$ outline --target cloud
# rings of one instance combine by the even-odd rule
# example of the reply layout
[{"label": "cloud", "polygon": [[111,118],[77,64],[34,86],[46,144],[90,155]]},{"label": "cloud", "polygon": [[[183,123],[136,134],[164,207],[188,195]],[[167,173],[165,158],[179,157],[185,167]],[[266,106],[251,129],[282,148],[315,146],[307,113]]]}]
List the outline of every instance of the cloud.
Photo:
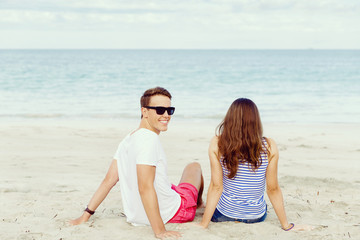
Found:
[{"label": "cloud", "polygon": [[[325,42],[325,37],[344,34],[344,38],[354,34],[359,34],[358,26],[360,25],[360,3],[356,0],[339,1],[335,0],[207,0],[184,0],[180,1],[172,0],[163,0],[159,1],[143,0],[130,1],[120,0],[79,0],[75,1],[65,0],[35,0],[30,2],[23,0],[0,0],[0,31],[15,32],[30,31],[41,31],[45,34],[50,31],[65,32],[91,32],[103,34],[108,31],[108,37],[128,36],[131,43],[131,38],[151,38],[153,42],[161,42],[167,39],[179,45],[193,41],[199,45],[211,42],[226,46],[232,41],[234,47],[238,41],[240,46],[244,46],[240,42],[263,42],[264,46],[269,44],[265,41],[269,36],[280,44],[281,40],[290,37],[302,39],[312,37],[314,33]],[[325,36],[320,36],[323,32]]]},{"label": "cloud", "polygon": [[91,13],[116,14],[126,14],[130,13],[133,14],[156,13],[160,14],[165,13],[172,10],[166,9],[163,5],[153,4],[146,1],[137,1],[132,3],[131,1],[96,1],[92,0],[86,1],[32,1],[30,5],[27,1],[4,1],[0,2],[0,6],[2,10],[26,11],[47,12],[70,12],[82,14]]},{"label": "cloud", "polygon": [[0,8],[3,10],[25,10],[62,12],[95,13],[140,13],[138,14],[147,13],[188,12],[199,13],[209,11],[216,13],[227,11],[240,12],[251,12],[255,13],[259,11],[289,11],[298,10],[321,11],[335,11],[356,12],[360,7],[359,0],[348,0],[344,1],[332,0],[259,0],[197,0],[199,1],[187,0],[178,1],[172,0],[158,0],[156,1],[142,0],[131,1],[127,0],[79,0],[75,1],[67,0],[34,0],[30,3],[26,0],[0,0]]}]

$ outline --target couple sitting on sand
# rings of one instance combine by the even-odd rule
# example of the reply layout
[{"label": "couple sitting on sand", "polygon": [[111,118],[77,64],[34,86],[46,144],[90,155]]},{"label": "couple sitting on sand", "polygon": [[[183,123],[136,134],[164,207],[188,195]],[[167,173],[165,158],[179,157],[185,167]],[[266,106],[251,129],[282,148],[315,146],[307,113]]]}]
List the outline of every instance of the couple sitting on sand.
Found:
[{"label": "couple sitting on sand", "polygon": [[[170,120],[175,110],[171,105],[171,94],[164,88],[157,87],[145,91],[141,99],[141,119],[139,128],[126,136],[119,145],[105,178],[91,199],[82,216],[70,222],[76,225],[87,221],[104,199],[115,184],[119,181],[120,185],[124,212],[128,222],[134,225],[151,225],[156,238],[179,237],[181,233],[174,231],[166,231],[165,223],[182,223],[192,221],[195,216],[196,209],[202,205],[203,179],[201,167],[198,163],[192,163],[186,166],[178,185],[170,184],[167,174],[167,163],[164,151],[158,137],[161,131],[166,131]],[[288,222],[285,212],[282,193],[278,183],[277,170],[279,156],[276,144],[272,139],[263,137],[262,125],[257,107],[251,100],[242,98],[234,101],[230,107],[224,119],[218,128],[218,134],[211,141],[209,148],[209,154],[211,169],[211,182],[208,190],[206,206],[202,220],[199,225],[206,228],[210,222],[233,221],[252,223],[264,221],[267,214],[267,205],[264,199],[265,182],[268,196],[283,229],[287,231],[299,228]]]}]

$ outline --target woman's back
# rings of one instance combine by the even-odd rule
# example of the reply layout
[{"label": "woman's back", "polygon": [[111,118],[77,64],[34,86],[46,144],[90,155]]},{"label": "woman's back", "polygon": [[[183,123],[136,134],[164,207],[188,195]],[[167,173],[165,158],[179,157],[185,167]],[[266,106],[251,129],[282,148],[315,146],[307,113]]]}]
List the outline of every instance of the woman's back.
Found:
[{"label": "woman's back", "polygon": [[240,219],[254,219],[263,216],[266,210],[266,204],[264,199],[265,185],[265,175],[268,164],[268,158],[266,149],[268,145],[264,137],[262,141],[264,146],[259,159],[261,161],[261,165],[254,172],[248,163],[240,163],[236,175],[233,179],[228,178],[229,171],[222,163],[223,179],[223,191],[218,203],[217,208],[223,215],[233,218]]},{"label": "woman's back", "polygon": [[294,228],[294,224],[289,224],[286,217],[282,193],[278,181],[277,172],[279,155],[276,143],[272,139],[263,137],[263,131],[259,112],[255,103],[249,99],[243,98],[239,98],[232,103],[223,120],[218,127],[216,135],[211,140],[208,151],[209,155],[211,170],[211,181],[209,187],[206,206],[203,218],[200,225],[204,227],[208,226],[209,222],[237,221],[247,223],[261,222],[265,220],[267,215],[267,206],[264,199],[265,185],[266,183],[267,194],[279,220],[283,230],[288,231]]}]

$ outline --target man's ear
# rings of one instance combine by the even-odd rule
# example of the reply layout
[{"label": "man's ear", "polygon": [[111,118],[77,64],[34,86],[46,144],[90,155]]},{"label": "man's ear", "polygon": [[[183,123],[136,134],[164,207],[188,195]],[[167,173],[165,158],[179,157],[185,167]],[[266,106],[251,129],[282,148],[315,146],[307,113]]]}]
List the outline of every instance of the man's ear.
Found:
[{"label": "man's ear", "polygon": [[147,118],[148,116],[148,109],[144,107],[143,108],[142,106],[141,111],[143,118]]}]

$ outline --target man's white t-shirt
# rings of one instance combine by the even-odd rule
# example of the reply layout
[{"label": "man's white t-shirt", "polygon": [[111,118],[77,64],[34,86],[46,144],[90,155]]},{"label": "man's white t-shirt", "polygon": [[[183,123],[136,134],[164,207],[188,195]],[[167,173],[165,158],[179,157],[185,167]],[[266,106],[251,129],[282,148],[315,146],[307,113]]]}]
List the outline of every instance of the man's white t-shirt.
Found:
[{"label": "man's white t-shirt", "polygon": [[138,188],[136,165],[139,164],[151,165],[156,167],[154,185],[158,200],[159,208],[161,217],[164,223],[168,222],[176,213],[180,206],[181,202],[180,196],[171,187],[167,174],[167,164],[165,155],[158,135],[150,130],[141,127],[140,129],[131,134],[128,134],[119,145],[114,157],[117,161],[119,180],[121,191],[124,212],[127,218],[127,221],[135,225],[150,224],[143,206]]}]

